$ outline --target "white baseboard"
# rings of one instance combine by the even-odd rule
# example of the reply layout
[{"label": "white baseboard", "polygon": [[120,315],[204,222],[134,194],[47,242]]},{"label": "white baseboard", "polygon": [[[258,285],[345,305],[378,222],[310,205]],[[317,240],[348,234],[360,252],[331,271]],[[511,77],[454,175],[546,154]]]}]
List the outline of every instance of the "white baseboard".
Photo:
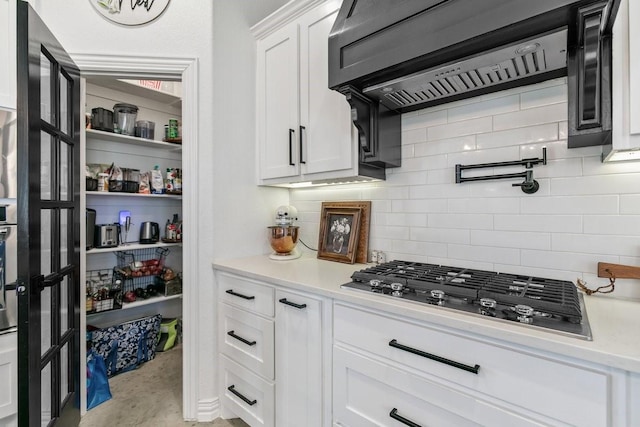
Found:
[{"label": "white baseboard", "polygon": [[198,401],[197,412],[197,422],[210,422],[220,417],[220,403],[217,397],[215,399],[211,399],[203,400]]}]

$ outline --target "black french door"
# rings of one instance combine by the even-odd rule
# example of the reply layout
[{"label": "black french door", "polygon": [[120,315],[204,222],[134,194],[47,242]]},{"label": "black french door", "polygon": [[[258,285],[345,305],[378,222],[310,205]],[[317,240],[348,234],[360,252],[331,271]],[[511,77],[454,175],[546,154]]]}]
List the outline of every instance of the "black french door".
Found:
[{"label": "black french door", "polygon": [[27,2],[17,0],[18,104],[18,364],[18,422],[20,427],[51,426],[78,426],[80,418],[80,336],[79,332],[80,248],[80,73],[76,65]]}]

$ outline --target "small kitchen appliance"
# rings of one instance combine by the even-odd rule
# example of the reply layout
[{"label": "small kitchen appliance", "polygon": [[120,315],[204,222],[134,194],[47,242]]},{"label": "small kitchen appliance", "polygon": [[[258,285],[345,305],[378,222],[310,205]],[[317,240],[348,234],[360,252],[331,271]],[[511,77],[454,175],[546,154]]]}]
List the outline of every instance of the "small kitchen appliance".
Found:
[{"label": "small kitchen appliance", "polygon": [[120,234],[120,228],[119,224],[99,224],[95,226],[94,242],[93,243],[96,248],[105,248],[118,247],[120,240],[119,236]]},{"label": "small kitchen appliance", "polygon": [[151,244],[159,242],[159,224],[155,222],[146,221],[141,224],[140,235],[139,243],[144,244]]},{"label": "small kitchen appliance", "polygon": [[87,208],[86,211],[86,249],[88,250],[94,248],[94,241],[96,221],[96,210]]},{"label": "small kitchen appliance", "polygon": [[135,126],[137,115],[138,107],[131,104],[119,103],[114,105],[113,109],[114,111],[114,132],[117,133],[134,136],[135,134]]},{"label": "small kitchen appliance", "polygon": [[499,321],[543,329],[549,331],[586,340],[592,340],[591,332],[584,305],[583,297],[572,282],[531,276],[496,272],[397,260],[384,263],[355,272],[351,275],[352,282],[343,284],[342,288],[375,293],[389,297],[435,306],[440,309],[459,311]]},{"label": "small kitchen appliance", "polygon": [[271,247],[274,251],[269,257],[275,260],[290,260],[299,258],[302,254],[294,248],[297,243],[299,227],[292,224],[297,220],[297,209],[292,206],[281,206],[277,208],[275,220],[276,225],[268,227],[269,231],[269,240]]}]

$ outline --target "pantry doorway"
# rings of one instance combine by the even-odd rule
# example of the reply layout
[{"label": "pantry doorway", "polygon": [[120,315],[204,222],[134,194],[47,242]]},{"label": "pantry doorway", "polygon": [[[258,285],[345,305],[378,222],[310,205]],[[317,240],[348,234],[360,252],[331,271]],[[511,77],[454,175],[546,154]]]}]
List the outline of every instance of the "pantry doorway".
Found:
[{"label": "pantry doorway", "polygon": [[[183,284],[181,301],[182,305],[182,396],[182,410],[184,419],[196,419],[198,410],[197,391],[198,371],[199,367],[197,350],[194,346],[198,333],[198,323],[197,282],[198,267],[197,262],[197,222],[198,202],[195,196],[198,192],[198,155],[197,138],[198,80],[196,59],[143,57],[73,53],[71,55],[80,68],[83,81],[82,95],[86,96],[86,81],[109,79],[182,81],[182,178],[184,191],[182,195],[183,228],[182,253],[182,278]],[[81,339],[81,366],[85,366],[86,342]],[[86,307],[81,307],[81,330],[86,330]],[[82,408],[86,408],[86,391],[83,385],[81,393]],[[86,271],[87,261],[84,256],[81,271]],[[87,206],[86,199],[83,199],[82,212]],[[86,383],[84,371],[81,386]],[[156,132],[162,132],[162,123],[160,127]],[[86,163],[86,158],[82,158],[80,162]],[[85,105],[85,98],[81,105]]]}]

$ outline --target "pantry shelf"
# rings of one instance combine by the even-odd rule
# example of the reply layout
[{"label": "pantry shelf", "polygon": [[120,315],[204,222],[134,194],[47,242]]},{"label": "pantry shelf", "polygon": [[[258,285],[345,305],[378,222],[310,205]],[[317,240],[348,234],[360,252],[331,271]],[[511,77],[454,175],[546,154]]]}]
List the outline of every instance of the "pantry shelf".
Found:
[{"label": "pantry shelf", "polygon": [[128,251],[142,249],[155,248],[162,247],[181,246],[183,243],[166,243],[160,242],[153,244],[141,244],[136,242],[132,242],[125,245],[120,245],[116,247],[108,248],[96,248],[85,251],[87,255],[102,253],[118,252],[123,251]]},{"label": "pantry shelf", "polygon": [[160,198],[171,199],[182,200],[182,195],[162,194],[146,194],[136,193],[114,192],[88,191],[86,193],[87,196],[110,197],[130,197],[153,198]]},{"label": "pantry shelf", "polygon": [[86,129],[87,137],[87,144],[90,149],[93,141],[105,141],[125,144],[130,145],[134,145],[163,150],[181,152],[183,148],[181,144],[172,143],[126,135],[90,129]]}]

